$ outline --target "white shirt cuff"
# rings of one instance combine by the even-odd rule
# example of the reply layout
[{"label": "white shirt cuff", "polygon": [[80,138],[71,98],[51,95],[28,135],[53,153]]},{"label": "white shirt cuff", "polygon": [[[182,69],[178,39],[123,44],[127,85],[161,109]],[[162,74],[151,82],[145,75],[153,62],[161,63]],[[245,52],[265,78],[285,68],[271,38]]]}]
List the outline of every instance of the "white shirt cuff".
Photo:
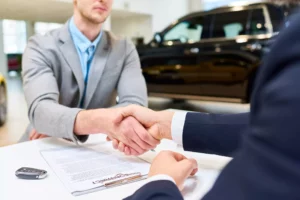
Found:
[{"label": "white shirt cuff", "polygon": [[147,182],[146,184],[151,182],[163,180],[170,181],[174,183],[175,184],[176,184],[175,180],[171,177],[167,175],[161,174],[160,175],[156,175],[148,179],[147,178]]},{"label": "white shirt cuff", "polygon": [[183,131],[186,118],[187,112],[181,111],[177,112],[175,112],[175,113],[172,120],[171,131],[173,141],[182,146],[183,146]]}]

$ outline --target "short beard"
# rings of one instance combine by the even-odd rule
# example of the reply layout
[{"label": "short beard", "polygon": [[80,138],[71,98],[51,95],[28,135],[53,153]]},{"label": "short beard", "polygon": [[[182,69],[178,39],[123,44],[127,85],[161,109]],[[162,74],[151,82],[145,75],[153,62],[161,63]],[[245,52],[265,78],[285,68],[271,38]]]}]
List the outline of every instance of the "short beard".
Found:
[{"label": "short beard", "polygon": [[92,16],[87,13],[79,11],[83,18],[88,22],[92,24],[98,25],[104,23],[106,21],[107,17],[99,19],[92,18],[94,17]]}]

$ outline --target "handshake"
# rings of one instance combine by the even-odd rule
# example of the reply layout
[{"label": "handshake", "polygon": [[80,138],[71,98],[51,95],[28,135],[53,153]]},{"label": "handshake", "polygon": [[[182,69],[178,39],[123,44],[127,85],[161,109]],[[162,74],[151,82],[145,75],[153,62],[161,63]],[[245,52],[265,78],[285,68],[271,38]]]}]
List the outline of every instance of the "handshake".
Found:
[{"label": "handshake", "polygon": [[[132,105],[128,107],[104,109],[89,110],[78,112],[74,126],[74,132],[78,137],[91,134],[103,133],[107,135],[107,140],[112,142],[114,148],[128,155],[138,156],[156,147],[162,139],[172,139],[171,126],[174,112],[166,111],[161,111],[157,112],[140,106]],[[177,186],[181,189],[185,180],[188,176],[193,175],[197,172],[197,162],[193,159],[189,159],[182,155],[173,152],[165,151],[158,155],[153,162],[148,176],[151,177],[162,174],[167,175],[173,179]],[[30,135],[31,140],[43,138],[48,136],[40,134],[33,130]]]},{"label": "handshake", "polygon": [[155,148],[159,144],[161,139],[172,139],[171,132],[171,125],[174,112],[164,111],[157,112],[140,106],[132,105],[127,107],[121,108],[112,109],[112,117],[110,131],[106,132],[108,141],[112,141],[113,147],[118,150],[125,153],[127,155],[133,155],[135,156],[140,155],[150,150]]},{"label": "handshake", "polygon": [[[78,113],[74,126],[74,132],[78,137],[91,134],[103,133],[107,135],[107,140],[112,142],[114,148],[119,150],[127,155],[131,155],[138,156],[156,147],[162,139],[172,139],[171,132],[171,125],[174,112],[164,111],[157,112],[147,108],[135,105],[131,105],[126,107],[103,109],[85,110]],[[34,129],[30,134],[30,140],[34,140],[49,137],[45,134],[39,133]]]}]

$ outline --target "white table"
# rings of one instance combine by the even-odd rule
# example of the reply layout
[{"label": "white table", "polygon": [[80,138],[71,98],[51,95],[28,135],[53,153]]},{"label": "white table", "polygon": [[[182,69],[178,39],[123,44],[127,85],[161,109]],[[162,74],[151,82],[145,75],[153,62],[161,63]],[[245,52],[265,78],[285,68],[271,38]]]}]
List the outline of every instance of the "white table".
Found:
[{"label": "white table", "polygon": [[[46,139],[40,140],[0,148],[0,200],[21,200],[25,199],[36,200],[69,200],[73,199],[80,200],[97,200],[102,199],[117,200],[122,199],[134,193],[137,189],[143,185],[145,181],[138,182],[89,194],[77,197],[72,196],[67,190],[41,156],[39,151],[51,148],[55,148],[70,145],[70,143],[57,139],[50,138]],[[188,184],[183,193],[186,199],[198,199],[208,192],[218,175],[220,170],[229,160],[228,158],[208,155],[184,152],[187,156],[191,156],[197,159],[200,164],[200,168],[193,184]],[[15,171],[21,167],[32,167],[48,170],[48,177],[42,180],[24,180],[18,179],[15,175]],[[161,145],[156,149],[156,152],[167,149],[182,152],[182,149],[172,142],[170,141],[163,141]],[[86,145],[93,143],[105,142],[103,135],[95,135],[89,139]],[[154,153],[150,153],[143,156],[144,159],[152,159]]]}]

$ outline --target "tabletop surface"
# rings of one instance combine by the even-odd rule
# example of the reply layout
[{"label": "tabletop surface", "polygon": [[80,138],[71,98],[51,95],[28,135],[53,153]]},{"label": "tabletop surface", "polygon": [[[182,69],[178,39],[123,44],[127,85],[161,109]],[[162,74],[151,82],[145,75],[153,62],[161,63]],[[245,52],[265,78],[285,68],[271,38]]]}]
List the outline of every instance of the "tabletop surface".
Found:
[{"label": "tabletop surface", "polygon": [[[63,184],[54,173],[42,157],[39,151],[43,150],[73,145],[73,144],[60,139],[49,138],[45,139],[28,142],[0,148],[0,157],[1,161],[0,166],[0,200],[23,199],[54,200],[58,199],[65,200],[77,199],[78,200],[95,200],[104,199],[117,200],[122,199],[132,194],[145,183],[145,181],[141,181],[105,190],[76,197],[72,195],[68,192]],[[145,154],[141,158],[150,162],[160,150],[171,150],[183,153],[187,156],[195,158],[199,163],[199,171],[196,176],[187,181],[186,186],[182,192],[185,198],[185,199],[192,200],[201,198],[211,187],[215,181],[222,167],[227,164],[230,159],[229,158],[212,155],[184,152],[181,148],[171,141],[164,141],[155,149],[156,153],[150,152]],[[15,175],[15,171],[22,167],[31,167],[41,169],[48,171],[48,177],[42,180],[24,180],[18,179]],[[105,138],[102,134],[91,136],[85,145],[99,144],[105,142]]]}]

